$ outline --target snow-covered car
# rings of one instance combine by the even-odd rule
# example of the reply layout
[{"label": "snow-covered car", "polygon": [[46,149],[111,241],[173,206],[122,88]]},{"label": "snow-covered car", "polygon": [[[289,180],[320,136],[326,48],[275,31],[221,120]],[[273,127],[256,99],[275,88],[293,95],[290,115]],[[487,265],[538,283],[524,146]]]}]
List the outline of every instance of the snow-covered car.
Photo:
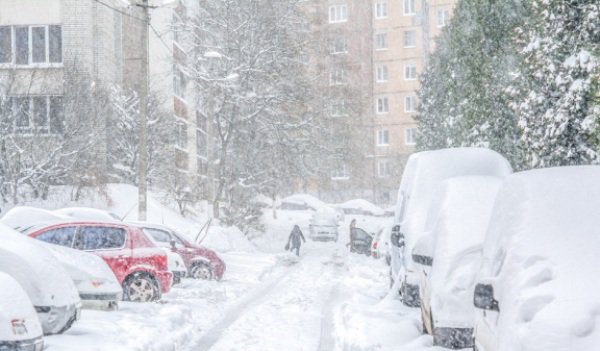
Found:
[{"label": "snow-covered car", "polygon": [[313,196],[308,194],[296,194],[283,198],[281,201],[280,210],[299,210],[301,211],[306,210],[310,210],[315,211],[327,205],[320,200]]},{"label": "snow-covered car", "polygon": [[67,208],[63,208],[51,211],[51,212],[59,215],[68,217],[79,220],[102,221],[122,221],[119,217],[113,213],[103,210],[93,208],[85,207],[71,207]]},{"label": "snow-covered car", "polygon": [[78,292],[71,278],[51,252],[34,240],[0,223],[0,272],[4,272],[16,280],[27,293],[29,298],[35,307],[44,334],[57,334],[66,331],[79,318],[81,303]]},{"label": "snow-covered car", "polygon": [[434,344],[453,349],[472,347],[472,339],[474,319],[473,294],[475,276],[481,262],[481,252],[488,223],[497,193],[502,183],[502,178],[486,176],[467,176],[448,179],[440,187],[438,200],[435,204],[435,223],[428,235],[421,238],[413,251],[413,260],[422,265],[420,286],[421,314],[424,331],[434,336]]},{"label": "snow-covered car", "polygon": [[598,251],[600,244],[600,166],[574,166],[543,169],[517,173],[506,179],[498,194],[490,219],[483,249],[483,259],[474,290],[475,320],[475,344],[478,349],[483,351],[598,350],[600,343],[600,326],[598,322],[600,299],[597,288],[600,284],[598,269],[600,262]]},{"label": "snow-covered car", "polygon": [[42,351],[44,347],[43,332],[35,310],[27,294],[15,279],[4,273],[0,272],[0,314],[0,350],[13,351]]},{"label": "snow-covered car", "polygon": [[[404,239],[404,254],[399,254],[403,262],[394,264],[391,279],[400,279],[400,293],[403,301],[407,306],[418,307],[420,303],[419,298],[419,283],[420,275],[415,270],[412,253],[415,244],[426,231],[426,221],[430,205],[437,197],[437,189],[444,180],[454,177],[469,175],[486,175],[503,177],[513,172],[509,163],[503,156],[492,150],[480,148],[453,148],[422,152],[411,155],[403,175],[399,191],[397,215],[394,222],[400,225],[400,231]],[[402,267],[402,274],[398,276],[398,267]],[[398,250],[394,251],[398,254]]]},{"label": "snow-covered car", "polygon": [[152,241],[164,251],[167,256],[168,269],[173,275],[173,284],[177,284],[181,282],[182,278],[184,278],[187,274],[187,269],[184,262],[183,258],[178,253],[174,251],[170,248],[165,247],[161,247],[161,243],[157,241],[153,240],[152,235],[147,235]]},{"label": "snow-covered car", "polygon": [[335,211],[329,207],[324,207],[313,213],[309,226],[309,238],[315,241],[337,241],[339,236],[338,229],[338,218]]},{"label": "snow-covered car", "polygon": [[118,303],[122,298],[123,291],[113,272],[102,258],[90,253],[44,242],[39,243],[47,248],[62,265],[73,281],[78,291],[83,307],[88,308],[95,308],[109,310],[113,310],[118,308]]},{"label": "snow-covered car", "polygon": [[211,280],[209,279],[221,280],[224,274],[226,268],[225,264],[214,251],[200,245],[194,244],[187,240],[180,234],[171,228],[163,225],[156,224],[145,222],[132,222],[132,224],[140,228],[160,246],[164,248],[169,248],[182,257],[189,276],[195,279],[202,279]]},{"label": "snow-covered car", "polygon": [[168,259],[163,249],[158,247],[137,227],[117,222],[73,221],[62,221],[64,222],[34,226],[25,233],[29,236],[48,243],[64,246],[91,253],[103,259],[113,272],[123,290],[123,299],[138,302],[145,302],[159,300],[162,294],[170,290],[173,275],[168,269]]},{"label": "snow-covered car", "polygon": [[371,253],[374,258],[389,257],[389,245],[391,228],[387,225],[382,225],[374,235],[371,247]]},{"label": "snow-covered car", "polygon": [[363,199],[354,199],[345,202],[339,205],[343,210],[345,214],[354,215],[379,216],[384,216],[384,210],[368,201]]}]

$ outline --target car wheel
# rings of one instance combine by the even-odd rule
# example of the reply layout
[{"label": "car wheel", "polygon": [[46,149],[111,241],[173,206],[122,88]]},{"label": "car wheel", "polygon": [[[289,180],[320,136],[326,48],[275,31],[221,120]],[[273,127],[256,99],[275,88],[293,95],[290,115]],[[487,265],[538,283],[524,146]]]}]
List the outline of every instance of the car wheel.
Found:
[{"label": "car wheel", "polygon": [[190,273],[191,277],[195,279],[210,280],[213,278],[213,274],[212,270],[210,266],[204,263],[198,263],[200,264],[195,264],[192,268]]},{"label": "car wheel", "polygon": [[57,332],[57,334],[61,334],[65,332],[72,327],[76,320],[76,316],[74,315],[73,315],[64,326],[62,329]]},{"label": "car wheel", "polygon": [[127,301],[138,302],[151,302],[160,299],[160,289],[155,279],[149,273],[135,273],[126,279],[123,284],[123,288],[124,294],[123,299]]}]

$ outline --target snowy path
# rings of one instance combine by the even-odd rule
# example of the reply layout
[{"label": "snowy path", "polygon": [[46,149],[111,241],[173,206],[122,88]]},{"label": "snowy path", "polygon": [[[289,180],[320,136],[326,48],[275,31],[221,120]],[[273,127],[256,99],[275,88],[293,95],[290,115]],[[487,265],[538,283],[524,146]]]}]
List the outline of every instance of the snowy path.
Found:
[{"label": "snowy path", "polygon": [[223,255],[229,265],[226,277],[222,282],[205,282],[186,279],[166,295],[162,303],[148,304],[123,303],[121,310],[114,312],[84,311],[82,320],[64,335],[46,337],[47,351],[95,350],[128,351],[401,351],[424,351],[443,350],[431,347],[431,337],[421,335],[418,310],[405,308],[397,299],[385,299],[388,288],[387,267],[383,261],[348,253],[342,244],[310,243],[303,247],[302,257],[298,259],[288,254],[273,254],[236,252]]}]

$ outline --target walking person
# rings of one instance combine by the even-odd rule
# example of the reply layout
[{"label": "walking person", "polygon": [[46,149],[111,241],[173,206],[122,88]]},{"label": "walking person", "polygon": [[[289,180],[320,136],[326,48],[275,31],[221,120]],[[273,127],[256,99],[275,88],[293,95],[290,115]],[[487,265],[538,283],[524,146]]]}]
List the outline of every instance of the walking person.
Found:
[{"label": "walking person", "polygon": [[296,250],[296,255],[299,256],[299,250],[302,242],[306,242],[305,238],[303,234],[298,225],[294,225],[294,227],[291,232],[289,236],[288,241],[285,247],[286,249],[292,251]]}]

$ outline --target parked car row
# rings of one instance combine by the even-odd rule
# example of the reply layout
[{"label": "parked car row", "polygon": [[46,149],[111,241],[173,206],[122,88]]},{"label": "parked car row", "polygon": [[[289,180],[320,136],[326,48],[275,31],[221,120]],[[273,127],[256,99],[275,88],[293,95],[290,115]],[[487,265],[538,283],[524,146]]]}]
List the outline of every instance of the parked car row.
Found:
[{"label": "parked car row", "polygon": [[[221,279],[225,271],[225,264],[212,250],[189,242],[170,228],[142,222],[136,223],[122,222],[100,210],[75,208],[50,211],[28,207],[16,207],[7,212],[0,220],[0,281],[6,281],[7,290],[0,292],[0,350],[43,350],[42,335],[57,334],[66,331],[78,319],[82,307],[97,308],[108,310],[117,309],[119,300],[139,302],[156,301],[184,276],[200,279]],[[37,313],[35,318],[31,317],[31,309]],[[16,308],[4,308],[7,304]],[[28,306],[21,309],[15,306]]]},{"label": "parked car row", "polygon": [[600,281],[595,270],[600,261],[597,250],[600,245],[600,218],[595,214],[600,205],[600,166],[577,166],[552,168],[513,173],[508,164],[501,156],[489,150],[459,148],[417,153],[410,158],[400,185],[395,221],[390,234],[392,275],[404,303],[410,306],[420,307],[424,332],[433,335],[434,344],[452,349],[469,348],[476,350],[596,350],[600,342],[600,329],[596,327],[600,298],[594,289]]}]

